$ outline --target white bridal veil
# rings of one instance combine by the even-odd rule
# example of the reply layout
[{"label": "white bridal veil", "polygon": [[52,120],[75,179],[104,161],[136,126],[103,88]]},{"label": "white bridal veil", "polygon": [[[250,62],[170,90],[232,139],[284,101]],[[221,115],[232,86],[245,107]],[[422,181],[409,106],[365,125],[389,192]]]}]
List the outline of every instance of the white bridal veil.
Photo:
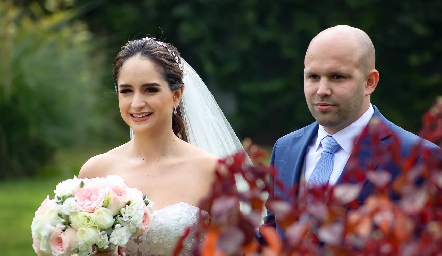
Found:
[{"label": "white bridal veil", "polygon": [[181,111],[185,126],[188,138],[188,142],[216,155],[220,157],[225,157],[233,154],[243,149],[242,145],[211,93],[202,80],[192,67],[183,59],[181,59],[184,67],[184,75],[183,79],[184,85],[184,92],[181,104]]}]

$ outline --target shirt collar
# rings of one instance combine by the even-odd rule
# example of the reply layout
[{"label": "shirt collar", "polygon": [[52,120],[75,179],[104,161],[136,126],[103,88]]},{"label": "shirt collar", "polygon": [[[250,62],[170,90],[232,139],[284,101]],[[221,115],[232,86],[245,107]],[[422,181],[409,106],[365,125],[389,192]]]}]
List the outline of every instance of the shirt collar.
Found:
[{"label": "shirt collar", "polygon": [[[369,107],[361,117],[351,124],[343,129],[332,135],[331,135],[338,143],[344,151],[348,154],[350,154],[354,146],[354,142],[368,124],[374,112],[374,109],[371,103]],[[317,139],[315,143],[315,147],[316,151],[318,150],[321,140],[329,134],[327,133],[322,125],[319,125]]]}]

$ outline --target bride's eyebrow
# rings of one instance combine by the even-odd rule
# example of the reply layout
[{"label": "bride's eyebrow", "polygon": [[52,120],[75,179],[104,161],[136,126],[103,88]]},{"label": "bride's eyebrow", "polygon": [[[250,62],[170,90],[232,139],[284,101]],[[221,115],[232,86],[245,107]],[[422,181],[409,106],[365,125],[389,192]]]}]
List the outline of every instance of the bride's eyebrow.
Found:
[{"label": "bride's eyebrow", "polygon": [[145,87],[150,86],[148,87],[153,86],[160,87],[161,85],[157,83],[147,83],[143,84],[140,86]]},{"label": "bride's eyebrow", "polygon": [[[149,87],[153,86],[160,87],[161,85],[157,83],[144,83],[146,84],[142,84],[141,87]],[[133,86],[129,84],[121,84],[117,87],[122,88],[130,88]]]}]

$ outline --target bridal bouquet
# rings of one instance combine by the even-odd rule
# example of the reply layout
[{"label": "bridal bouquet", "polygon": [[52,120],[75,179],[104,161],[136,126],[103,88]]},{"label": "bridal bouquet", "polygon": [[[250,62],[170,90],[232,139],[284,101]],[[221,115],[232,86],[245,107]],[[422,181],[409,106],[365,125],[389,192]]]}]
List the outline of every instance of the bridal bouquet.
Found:
[{"label": "bridal bouquet", "polygon": [[75,177],[61,182],[56,186],[54,199],[46,198],[36,212],[31,227],[34,251],[39,255],[69,255],[76,254],[80,256],[87,255],[92,252],[94,247],[99,251],[114,250],[117,246],[124,247],[130,238],[143,233],[149,228],[152,216],[151,208],[153,204],[137,189],[128,187],[122,178],[113,174],[104,178],[79,178]]}]

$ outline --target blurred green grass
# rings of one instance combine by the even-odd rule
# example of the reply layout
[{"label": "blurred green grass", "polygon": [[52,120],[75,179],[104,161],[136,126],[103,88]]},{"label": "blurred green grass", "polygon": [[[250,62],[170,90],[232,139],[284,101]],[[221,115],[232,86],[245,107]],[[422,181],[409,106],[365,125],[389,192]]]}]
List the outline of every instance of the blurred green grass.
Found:
[{"label": "blurred green grass", "polygon": [[1,255],[35,255],[32,246],[32,242],[30,226],[36,210],[47,195],[52,195],[55,185],[62,179],[53,177],[42,179],[14,180],[4,181],[0,182],[0,226],[2,227],[0,233],[0,241]]},{"label": "blurred green grass", "polygon": [[35,178],[0,181],[0,255],[5,256],[25,256],[36,255],[32,248],[31,224],[35,212],[47,195],[53,198],[53,192],[58,182],[77,175],[81,166],[87,159],[96,154],[107,151],[110,147],[94,147],[90,148],[77,148],[60,151],[55,156],[53,162],[42,170],[41,177]]}]

